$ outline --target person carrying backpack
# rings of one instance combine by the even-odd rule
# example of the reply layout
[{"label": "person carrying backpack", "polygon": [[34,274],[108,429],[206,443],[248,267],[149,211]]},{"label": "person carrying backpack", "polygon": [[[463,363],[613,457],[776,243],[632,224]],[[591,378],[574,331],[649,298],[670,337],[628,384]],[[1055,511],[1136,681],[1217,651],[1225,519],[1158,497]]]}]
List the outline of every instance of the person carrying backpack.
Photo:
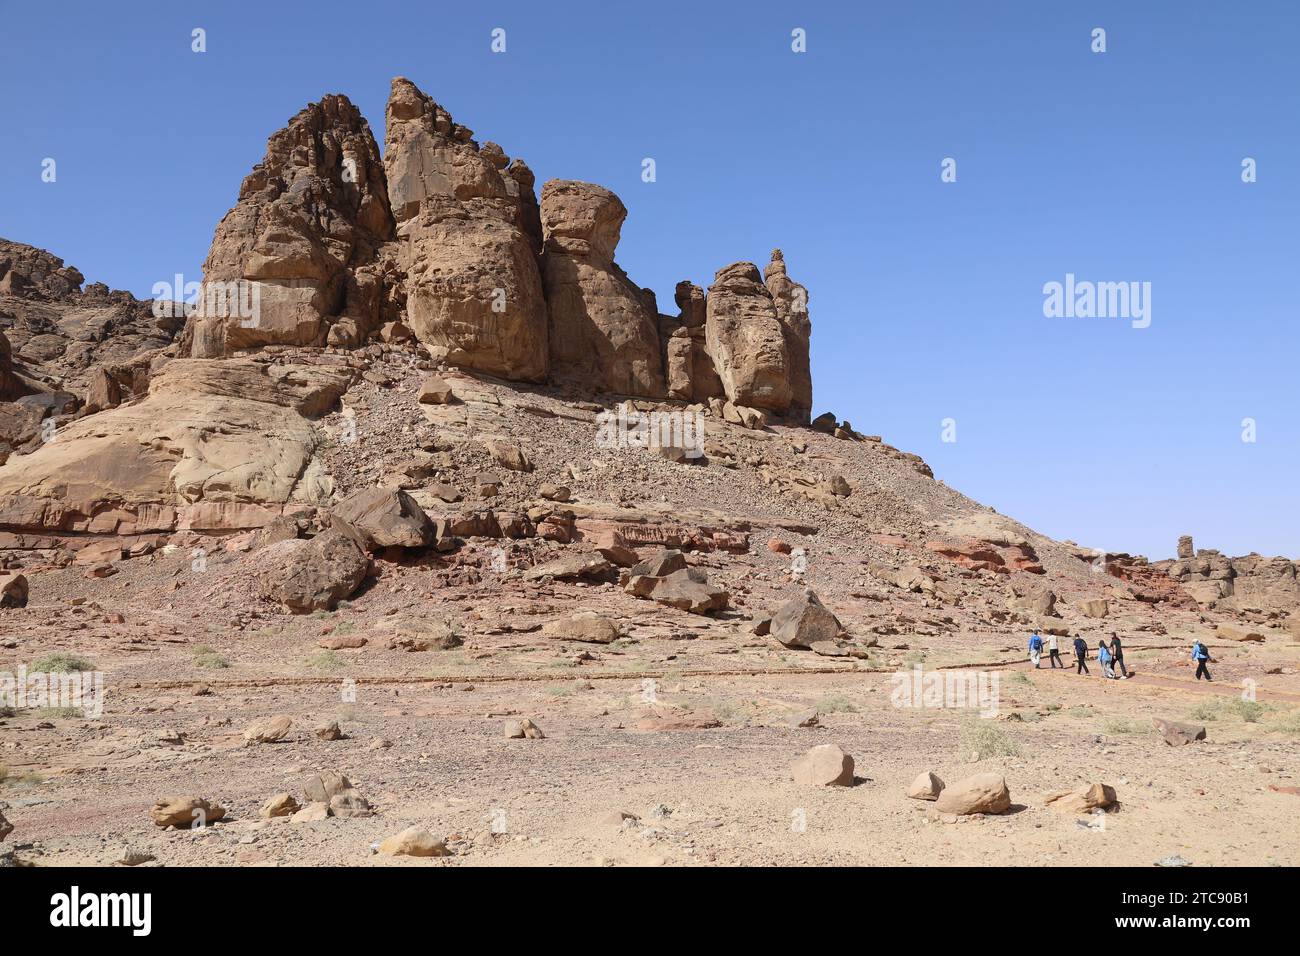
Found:
[{"label": "person carrying backpack", "polygon": [[1112,639],[1110,649],[1113,659],[1113,668],[1122,672],[1125,679],[1130,676],[1124,661],[1122,641],[1114,631],[1111,635]]},{"label": "person carrying backpack", "polygon": [[1060,657],[1058,636],[1052,633],[1048,638],[1049,662],[1052,668],[1059,668],[1065,669]]},{"label": "person carrying backpack", "polygon": [[1196,639],[1193,645],[1191,655],[1192,659],[1197,661],[1197,669],[1195,675],[1197,680],[1202,679],[1202,674],[1207,681],[1213,681],[1206,665],[1211,659],[1208,650],[1200,640]]},{"label": "person carrying backpack", "polygon": [[1102,674],[1104,678],[1114,679],[1115,677],[1112,666],[1112,656],[1104,640],[1100,640],[1098,647],[1098,660],[1102,670]]},{"label": "person carrying backpack", "polygon": [[1090,672],[1086,664],[1087,652],[1087,645],[1082,637],[1076,637],[1073,643],[1076,662],[1076,674],[1089,674]]},{"label": "person carrying backpack", "polygon": [[1029,651],[1029,657],[1035,669],[1039,669],[1043,644],[1043,640],[1036,629],[1030,638],[1028,643]]}]

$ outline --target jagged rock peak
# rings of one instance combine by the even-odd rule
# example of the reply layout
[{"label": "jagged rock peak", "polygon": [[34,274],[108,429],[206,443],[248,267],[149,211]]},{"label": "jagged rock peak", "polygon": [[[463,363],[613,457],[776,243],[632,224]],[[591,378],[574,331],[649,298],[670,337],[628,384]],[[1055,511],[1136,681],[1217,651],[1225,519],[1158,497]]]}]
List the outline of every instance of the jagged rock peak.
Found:
[{"label": "jagged rock peak", "polygon": [[239,349],[271,344],[323,344],[336,319],[347,317],[353,327],[342,339],[355,342],[359,332],[378,322],[380,283],[371,266],[380,244],[394,234],[383,167],[369,124],[345,95],[331,94],[306,107],[269,138],[266,154],[243,181],[236,206],[219,222],[204,268],[204,284],[240,282],[253,284],[239,292],[253,315],[207,310],[192,318],[185,339],[195,357],[224,356]]}]

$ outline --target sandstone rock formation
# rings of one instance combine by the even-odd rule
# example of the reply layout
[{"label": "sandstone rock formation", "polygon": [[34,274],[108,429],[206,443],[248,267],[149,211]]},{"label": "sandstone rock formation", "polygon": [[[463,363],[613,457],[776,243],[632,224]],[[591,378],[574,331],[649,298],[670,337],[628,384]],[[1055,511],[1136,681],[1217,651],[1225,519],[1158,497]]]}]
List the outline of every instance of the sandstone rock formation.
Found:
[{"label": "sandstone rock formation", "polygon": [[377,258],[380,244],[393,236],[393,222],[379,149],[365,119],[345,95],[328,95],[301,111],[269,139],[265,157],[242,182],[237,203],[218,224],[204,268],[204,288],[197,312],[189,317],[183,342],[194,358],[219,357],[244,349],[271,344],[323,344],[328,339],[354,345],[379,322],[382,287]]},{"label": "sandstone rock formation", "polygon": [[784,328],[771,294],[763,284],[756,266],[748,262],[737,262],[718,270],[706,298],[706,343],[728,399],[735,404],[785,414],[790,408],[793,397],[790,369],[791,365]]},{"label": "sandstone rock formation", "polygon": [[666,394],[659,337],[657,308],[649,295],[634,285],[613,259],[627,210],[617,196],[603,187],[575,181],[551,180],[544,185],[540,202],[544,243],[542,266],[550,323],[550,354],[553,379],[619,394],[653,396]]},{"label": "sandstone rock formation", "polygon": [[782,329],[786,349],[791,396],[787,417],[802,422],[807,422],[811,414],[812,404],[812,384],[810,364],[811,323],[809,318],[807,288],[789,279],[782,251],[776,248],[772,253],[770,262],[764,270],[764,284],[771,295]]},{"label": "sandstone rock formation", "polygon": [[10,460],[0,473],[0,525],[11,528],[128,534],[189,528],[261,527],[291,503],[315,504],[330,496],[333,483],[318,455],[324,438],[310,421],[334,406],[352,376],[347,367],[268,364],[250,359],[225,360],[179,359],[169,362],[153,380],[145,400],[72,422],[32,454]]},{"label": "sandstone rock formation", "polygon": [[511,165],[499,147],[490,143],[480,148],[469,129],[454,123],[446,111],[406,79],[394,79],[387,109],[385,165],[399,241],[398,263],[405,276],[403,292],[407,324],[420,341],[451,364],[514,380],[541,381],[548,369],[546,308],[537,261],[540,233],[532,173],[519,159]]}]

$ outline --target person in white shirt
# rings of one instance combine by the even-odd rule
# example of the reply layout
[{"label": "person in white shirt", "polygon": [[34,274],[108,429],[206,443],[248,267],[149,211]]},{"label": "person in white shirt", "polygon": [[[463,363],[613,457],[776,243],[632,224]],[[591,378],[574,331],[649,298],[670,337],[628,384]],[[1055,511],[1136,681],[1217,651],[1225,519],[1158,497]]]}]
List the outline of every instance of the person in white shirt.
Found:
[{"label": "person in white shirt", "polygon": [[1058,636],[1055,634],[1049,634],[1048,639],[1049,661],[1052,668],[1065,668],[1060,657]]}]

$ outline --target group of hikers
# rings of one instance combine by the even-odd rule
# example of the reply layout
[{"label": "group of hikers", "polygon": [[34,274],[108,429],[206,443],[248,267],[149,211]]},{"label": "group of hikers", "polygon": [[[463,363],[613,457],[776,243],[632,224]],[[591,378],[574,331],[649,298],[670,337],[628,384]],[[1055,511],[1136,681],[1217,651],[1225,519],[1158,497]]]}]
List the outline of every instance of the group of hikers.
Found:
[{"label": "group of hikers", "polygon": [[[1126,667],[1122,641],[1116,633],[1112,632],[1110,645],[1103,639],[1098,642],[1097,657],[1104,679],[1128,679],[1131,675]],[[1029,658],[1035,669],[1039,668],[1044,648],[1048,651],[1050,668],[1066,668],[1061,660],[1058,636],[1050,633],[1045,640],[1038,630],[1034,630],[1029,640]],[[1213,681],[1206,664],[1211,661],[1207,647],[1197,638],[1192,645],[1191,658],[1197,662],[1196,679]],[[1081,637],[1075,637],[1073,643],[1076,665],[1076,674],[1090,674],[1087,664],[1088,654],[1088,643]]]}]

